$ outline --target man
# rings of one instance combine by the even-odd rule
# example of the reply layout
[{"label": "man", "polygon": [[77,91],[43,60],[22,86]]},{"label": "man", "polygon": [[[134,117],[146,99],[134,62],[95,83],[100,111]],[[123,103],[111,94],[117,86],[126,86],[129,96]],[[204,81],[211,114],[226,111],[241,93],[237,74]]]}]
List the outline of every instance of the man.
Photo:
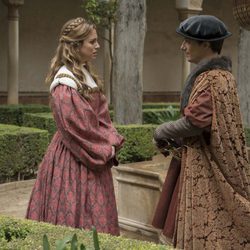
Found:
[{"label": "man", "polygon": [[202,15],[191,17],[182,22],[176,32],[185,38],[181,47],[188,61],[197,65],[187,78],[181,99],[181,112],[183,116],[178,121],[164,123],[157,128],[154,134],[154,139],[156,144],[165,155],[175,140],[182,141],[179,151],[181,150],[181,160],[173,157],[163,188],[163,192],[156,210],[153,222],[154,227],[163,228],[163,234],[167,238],[172,238],[173,245],[179,249],[238,249],[250,249],[250,175],[245,138],[239,106],[235,80],[231,72],[231,61],[227,58],[220,55],[224,39],[231,35],[223,22],[214,16]]}]

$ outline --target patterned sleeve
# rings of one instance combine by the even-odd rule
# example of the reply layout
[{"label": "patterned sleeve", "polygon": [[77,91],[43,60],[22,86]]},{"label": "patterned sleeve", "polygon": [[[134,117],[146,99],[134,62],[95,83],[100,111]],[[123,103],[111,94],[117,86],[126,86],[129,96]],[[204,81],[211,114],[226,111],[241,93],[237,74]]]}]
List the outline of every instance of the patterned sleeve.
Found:
[{"label": "patterned sleeve", "polygon": [[213,114],[212,105],[212,100],[210,87],[208,87],[202,91],[197,97],[194,102],[188,105],[184,110],[184,116],[195,126],[201,128],[205,128],[211,126],[212,120],[212,112]]},{"label": "patterned sleeve", "polygon": [[96,114],[86,100],[78,94],[78,92],[74,89],[64,85],[58,85],[52,93],[52,107],[58,131],[62,137],[62,141],[67,148],[71,151],[73,155],[87,167],[94,169],[98,169],[108,163],[108,162],[112,157],[112,146],[109,140],[108,132],[105,133],[99,129],[99,122]]}]

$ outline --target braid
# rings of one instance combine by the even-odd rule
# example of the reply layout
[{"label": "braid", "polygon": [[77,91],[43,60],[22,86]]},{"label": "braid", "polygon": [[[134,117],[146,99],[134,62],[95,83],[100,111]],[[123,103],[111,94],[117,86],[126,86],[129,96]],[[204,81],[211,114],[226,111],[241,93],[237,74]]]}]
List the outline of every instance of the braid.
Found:
[{"label": "braid", "polygon": [[74,20],[74,21],[70,23],[70,24],[66,26],[62,32],[63,33],[61,34],[66,36],[67,35],[79,25],[86,20],[83,19],[85,18],[79,17],[75,19]]}]

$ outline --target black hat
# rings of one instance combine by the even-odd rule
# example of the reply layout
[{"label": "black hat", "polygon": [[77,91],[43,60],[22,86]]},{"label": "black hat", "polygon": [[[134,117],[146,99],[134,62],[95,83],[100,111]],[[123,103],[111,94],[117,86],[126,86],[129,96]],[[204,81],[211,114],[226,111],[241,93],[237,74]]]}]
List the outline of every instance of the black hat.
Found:
[{"label": "black hat", "polygon": [[215,41],[224,39],[232,35],[227,29],[227,28],[223,22],[214,16],[208,15],[199,15],[195,16],[192,16],[180,23],[179,27],[176,30],[177,33],[187,38],[200,41]]}]

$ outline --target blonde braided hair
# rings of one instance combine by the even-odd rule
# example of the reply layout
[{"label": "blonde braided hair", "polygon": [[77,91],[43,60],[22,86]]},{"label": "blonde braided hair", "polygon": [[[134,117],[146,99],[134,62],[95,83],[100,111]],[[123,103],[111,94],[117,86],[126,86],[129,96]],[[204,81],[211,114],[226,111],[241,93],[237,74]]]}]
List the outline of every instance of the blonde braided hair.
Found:
[{"label": "blonde braided hair", "polygon": [[[56,50],[55,56],[52,58],[50,68],[46,78],[46,83],[50,85],[54,78],[60,67],[64,65],[73,73],[77,80],[77,84],[78,90],[83,97],[89,98],[89,89],[86,84],[86,80],[85,75],[82,70],[83,64],[79,50],[82,44],[89,34],[95,27],[94,25],[89,23],[82,17],[77,17],[79,18],[72,19],[65,23],[62,27],[58,46]],[[85,62],[85,67],[89,72],[95,81],[100,90],[102,91],[102,84],[99,78],[93,71],[91,67],[89,62]]]},{"label": "blonde braided hair", "polygon": [[62,32],[63,35],[67,35],[70,31],[76,28],[77,26],[85,21],[82,17],[79,17],[75,19],[74,18],[73,22],[71,22],[66,26]]}]

